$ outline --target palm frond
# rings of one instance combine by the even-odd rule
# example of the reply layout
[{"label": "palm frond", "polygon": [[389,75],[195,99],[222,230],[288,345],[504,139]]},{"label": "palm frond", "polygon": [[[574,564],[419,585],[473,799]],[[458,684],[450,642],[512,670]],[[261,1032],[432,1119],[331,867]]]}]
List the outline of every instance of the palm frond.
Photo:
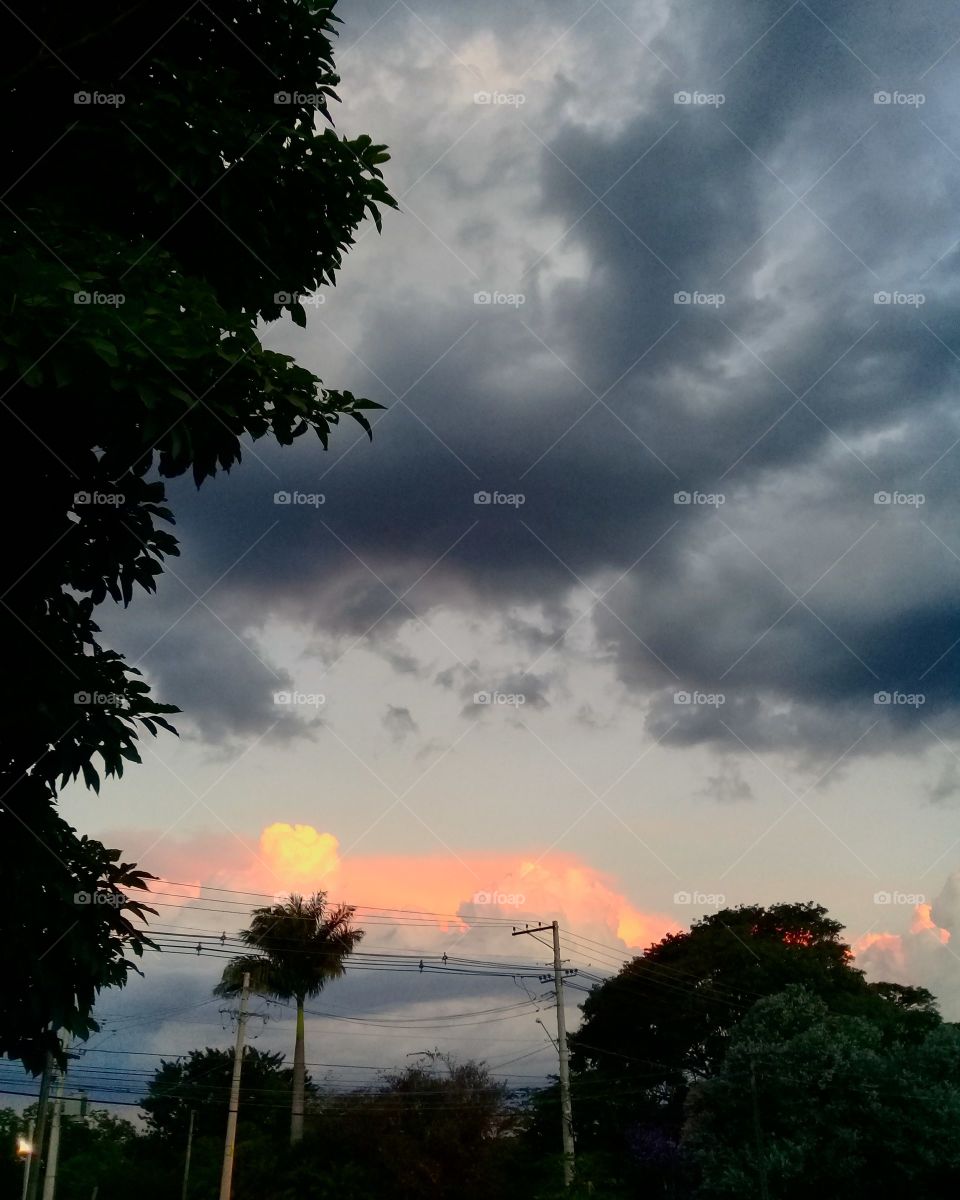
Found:
[{"label": "palm frond", "polygon": [[274,963],[266,955],[240,955],[229,961],[224,969],[221,981],[213,990],[215,995],[223,997],[235,997],[242,992],[244,974],[250,974],[250,990],[259,995],[275,996],[280,999],[292,999],[294,993],[286,989]]},{"label": "palm frond", "polygon": [[345,961],[364,937],[364,931],[351,927],[355,909],[348,905],[327,906],[326,893],[321,891],[307,898],[293,893],[286,902],[254,909],[249,927],[239,935],[253,953],[239,956],[227,964],[220,984],[214,990],[216,995],[235,996],[241,991],[243,972],[250,971],[251,987],[255,992],[287,1000],[318,995],[328,981],[343,976]]}]

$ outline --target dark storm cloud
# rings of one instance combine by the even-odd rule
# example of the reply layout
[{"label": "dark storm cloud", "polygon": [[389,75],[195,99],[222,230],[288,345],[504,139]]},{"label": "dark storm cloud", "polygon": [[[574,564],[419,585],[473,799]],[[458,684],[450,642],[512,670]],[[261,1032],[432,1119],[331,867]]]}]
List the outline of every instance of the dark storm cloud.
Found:
[{"label": "dark storm cloud", "polygon": [[[648,701],[648,729],[673,740],[839,753],[862,736],[861,751],[920,744],[953,710],[959,682],[956,524],[958,264],[960,165],[953,153],[960,95],[952,59],[933,65],[960,29],[938,6],[738,4],[676,10],[659,30],[639,7],[612,6],[667,64],[645,54],[644,89],[633,110],[608,121],[560,68],[545,83],[530,80],[522,109],[492,115],[504,133],[487,157],[443,134],[396,146],[410,184],[444,154],[437,213],[420,185],[411,202],[426,222],[460,212],[453,247],[477,278],[450,261],[454,282],[391,275],[391,239],[412,238],[420,227],[410,214],[392,219],[361,280],[363,332],[344,384],[385,401],[371,448],[358,433],[338,430],[328,456],[304,442],[285,452],[260,445],[233,477],[205,487],[198,500],[174,484],[188,573],[197,591],[228,571],[208,599],[225,622],[248,630],[276,616],[397,652],[392,637],[413,611],[427,620],[440,606],[492,618],[535,659],[554,644],[563,653],[583,583],[595,590],[586,624],[622,681]],[[517,13],[449,6],[422,11],[451,45],[487,29],[506,44]],[[525,248],[503,288],[525,293],[521,307],[476,306],[472,297],[519,220]],[[621,54],[631,40],[603,5],[569,34],[585,59]],[[232,708],[210,696],[208,729],[251,728],[267,711],[238,688]],[[413,27],[385,20],[351,51],[371,65]],[[309,362],[339,327],[332,308],[308,330],[316,345],[276,333]],[[278,488],[324,494],[322,506],[274,506]],[[724,705],[676,705],[676,691],[724,693]],[[682,90],[724,94],[721,106],[674,103]],[[875,104],[875,91],[923,94],[923,104]],[[478,680],[441,673],[436,681],[473,696]],[[875,293],[922,294],[924,303],[875,304]],[[722,304],[675,304],[675,293],[722,295]],[[218,681],[190,665],[199,698]],[[559,280],[554,270],[565,252],[581,263]],[[477,492],[515,496],[514,502],[477,504]],[[922,501],[875,503],[876,494],[923,496]],[[921,702],[874,701],[882,694],[924,697]],[[521,163],[531,196],[515,190]],[[536,6],[529,28],[552,19]]]},{"label": "dark storm cloud", "polygon": [[410,735],[419,732],[419,727],[410,712],[409,708],[401,706],[389,705],[381,718],[381,723],[390,734],[395,742],[400,742]]},{"label": "dark storm cloud", "polygon": [[[112,1086],[107,1071],[138,1071],[145,1092],[149,1072],[194,1050],[209,1047],[229,1049],[234,1043],[236,1002],[210,996],[224,965],[212,957],[166,953],[149,955],[145,967],[146,979],[132,974],[128,986],[107,996],[97,1017],[102,1029],[85,1044],[78,1044],[77,1083],[92,1092],[95,1105],[123,1104],[122,1115],[130,1117],[129,1103],[135,1098],[128,1084]],[[511,980],[430,971],[406,973],[348,969],[346,975],[308,1004],[308,1062],[369,1062],[401,1070],[408,1060],[402,1034],[381,1025],[364,1026],[363,1019],[397,1021],[414,1016],[423,1019],[423,1005],[431,1005],[431,1011],[468,1012],[523,999]],[[261,1050],[283,1053],[288,1063],[293,1054],[294,1011],[265,998],[253,996],[247,1037]],[[436,1041],[463,1057],[482,1057],[486,1049],[476,1036],[489,1030],[454,1025],[448,1030],[431,1030],[430,1047]],[[476,936],[465,945],[451,938],[450,953],[477,953]],[[533,1010],[526,1021],[517,1017],[512,1035],[533,1028]],[[378,940],[385,947],[395,940],[391,930]],[[326,1072],[317,1066],[310,1074],[321,1083]],[[491,1059],[510,1056],[509,1045],[502,1055],[490,1054]],[[420,1035],[410,1031],[409,1040],[415,1044]],[[335,1014],[329,1021],[312,1014]],[[398,949],[410,952],[401,940]]]},{"label": "dark storm cloud", "polygon": [[292,703],[297,696],[289,672],[271,662],[269,653],[249,631],[250,620],[229,623],[208,603],[195,602],[202,588],[189,592],[172,579],[165,579],[157,597],[140,598],[131,613],[139,620],[130,621],[116,611],[103,613],[102,624],[109,635],[122,643],[131,663],[146,674],[157,696],[183,710],[172,719],[182,737],[196,737],[212,745],[225,746],[237,739],[287,740],[297,737],[312,737],[321,723],[313,706]]}]

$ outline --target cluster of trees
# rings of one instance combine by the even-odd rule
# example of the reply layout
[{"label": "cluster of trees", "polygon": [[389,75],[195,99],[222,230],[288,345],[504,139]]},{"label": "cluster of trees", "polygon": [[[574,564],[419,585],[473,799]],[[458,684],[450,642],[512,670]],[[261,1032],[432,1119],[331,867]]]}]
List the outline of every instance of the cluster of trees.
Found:
[{"label": "cluster of trees", "polygon": [[[960,1185],[960,1027],[944,1022],[926,989],[866,981],[842,936],[843,928],[818,904],[800,903],[727,908],[695,922],[690,930],[663,938],[588,996],[580,1028],[570,1038],[579,1179],[609,1197],[654,1195],[722,1200],[797,1200],[811,1196],[941,1198]],[[543,1145],[555,1142],[560,1110],[555,1088],[537,1096],[529,1134]]]},{"label": "cluster of trees", "polygon": [[[293,1073],[281,1056],[249,1048],[244,1055],[233,1200],[367,1200],[379,1196],[410,1200],[483,1200],[510,1195],[514,1154],[505,1152],[513,1143],[520,1115],[504,1087],[480,1064],[456,1062],[440,1054],[425,1055],[423,1061],[361,1093],[322,1096],[308,1076],[306,1083],[306,1127],[301,1141],[290,1147],[288,1137]],[[58,1200],[89,1200],[95,1186],[99,1200],[117,1200],[135,1193],[142,1200],[167,1200],[181,1193],[190,1114],[194,1116],[188,1198],[204,1200],[219,1193],[226,1109],[233,1066],[233,1051],[206,1049],[192,1052],[183,1061],[165,1063],[156,1071],[141,1105],[147,1116],[144,1127],[97,1111],[85,1119],[64,1117],[57,1189]],[[32,1110],[20,1116],[0,1110],[0,1142],[6,1148],[27,1126]],[[5,1153],[0,1178],[0,1194],[15,1196],[20,1167]]]},{"label": "cluster of trees", "polygon": [[[389,1195],[405,1200],[588,1197],[618,1200],[648,1195],[701,1200],[804,1200],[812,1194],[849,1200],[941,1200],[960,1186],[960,1027],[943,1021],[929,991],[867,980],[854,965],[840,925],[820,906],[806,903],[727,908],[661,940],[593,990],[583,1005],[583,1023],[570,1038],[578,1176],[571,1192],[561,1187],[559,1099],[555,1085],[529,1095],[512,1092],[479,1062],[459,1063],[436,1052],[368,1090],[343,1094],[320,1089],[304,1075],[302,1135],[290,1145],[290,1110],[299,1071],[285,1066],[282,1056],[250,1050],[245,1055],[235,1178],[235,1200],[360,1200]],[[233,1052],[207,1049],[159,1067],[143,1101],[145,1129],[104,1115],[84,1124],[67,1122],[60,1200],[86,1200],[95,1184],[99,1200],[125,1195],[134,1184],[145,1200],[178,1194],[190,1112],[196,1113],[190,1198],[217,1194]],[[294,996],[303,985],[280,973],[278,951],[262,936],[246,969],[260,971],[262,987]],[[9,1117],[0,1122],[0,1137],[13,1128]],[[284,935],[287,950],[303,926]]]}]

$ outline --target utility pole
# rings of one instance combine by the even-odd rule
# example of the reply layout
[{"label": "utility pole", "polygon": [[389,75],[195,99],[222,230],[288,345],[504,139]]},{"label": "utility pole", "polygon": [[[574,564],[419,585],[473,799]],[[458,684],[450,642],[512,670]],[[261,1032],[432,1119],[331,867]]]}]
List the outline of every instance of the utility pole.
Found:
[{"label": "utility pole", "polygon": [[191,1109],[190,1114],[184,1168],[181,1200],[187,1200],[193,1136],[196,1112]]},{"label": "utility pole", "polygon": [[[58,1165],[62,1113],[65,1084],[66,1068],[59,1073],[57,1096],[54,1102],[46,1169],[42,1196],[44,1200],[54,1200]],[[68,1042],[64,1041],[64,1051],[66,1052]]]},{"label": "utility pole", "polygon": [[228,1118],[221,1179],[220,1200],[230,1200],[240,1092],[241,1075],[250,981],[250,973],[244,973],[239,1013]]},{"label": "utility pole", "polygon": [[557,1033],[561,1106],[564,1186],[568,1188],[573,1184],[575,1165],[575,1156],[569,1074],[568,1053],[563,992],[563,972],[560,953],[559,924],[555,919],[551,925],[513,931],[513,936],[551,931],[553,939],[554,975],[556,993]]},{"label": "utility pole", "polygon": [[54,1063],[52,1052],[48,1051],[43,1072],[38,1100],[38,1109],[35,1138],[30,1163],[30,1169],[25,1200],[38,1200],[39,1189],[45,1142],[50,1087]]}]

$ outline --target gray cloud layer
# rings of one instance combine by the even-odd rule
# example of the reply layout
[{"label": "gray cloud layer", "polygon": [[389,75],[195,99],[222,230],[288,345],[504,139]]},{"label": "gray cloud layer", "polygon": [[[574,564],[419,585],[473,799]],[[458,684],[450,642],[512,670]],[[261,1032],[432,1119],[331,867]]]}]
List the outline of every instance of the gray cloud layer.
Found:
[{"label": "gray cloud layer", "polygon": [[[342,283],[304,337],[278,327],[276,338],[332,379],[386,402],[372,448],[348,430],[325,457],[316,446],[258,448],[229,482],[174,488],[186,559],[177,569],[208,582],[231,568],[208,600],[229,627],[252,630],[270,617],[301,621],[322,632],[384,643],[413,611],[426,618],[441,607],[497,619],[535,662],[594,597],[604,595],[583,620],[594,648],[645,706],[648,731],[683,742],[835,754],[921,745],[957,708],[957,201],[959,92],[953,55],[934,65],[960,25],[938,5],[599,5],[524,77],[525,47],[547,47],[579,14],[573,6],[425,6],[419,13],[437,39],[400,11],[385,17],[345,58],[345,94],[358,82],[360,115],[376,134],[391,135],[396,159],[390,181],[401,192],[415,182],[403,215],[347,263]],[[190,618],[146,657],[163,690],[178,675],[207,737],[262,728],[276,683],[236,678],[258,666],[228,632],[221,637],[222,668],[191,682],[201,636]],[[476,106],[477,81],[515,79],[525,103]],[[274,507],[279,488],[325,493],[321,507]],[[351,15],[347,44],[387,9],[366,5]],[[474,292],[524,295],[521,307],[474,304]],[[678,91],[724,94],[723,105],[674,103]],[[523,494],[523,504],[475,505],[474,493]],[[675,704],[675,692],[723,694],[723,704]],[[723,772],[711,782],[729,800],[742,794],[740,778]],[[675,292],[722,294],[723,304],[675,304]],[[875,293],[923,294],[924,304],[874,303]],[[874,704],[874,693],[923,695],[923,703]],[[923,94],[924,103],[875,103],[875,93]],[[875,503],[875,493],[922,495],[923,502]],[[599,63],[628,82],[618,92],[599,78]],[[545,666],[527,684],[544,701]],[[495,73],[476,47],[497,46]],[[521,629],[518,605],[541,614]],[[411,731],[401,718],[387,718],[398,737]]]}]

